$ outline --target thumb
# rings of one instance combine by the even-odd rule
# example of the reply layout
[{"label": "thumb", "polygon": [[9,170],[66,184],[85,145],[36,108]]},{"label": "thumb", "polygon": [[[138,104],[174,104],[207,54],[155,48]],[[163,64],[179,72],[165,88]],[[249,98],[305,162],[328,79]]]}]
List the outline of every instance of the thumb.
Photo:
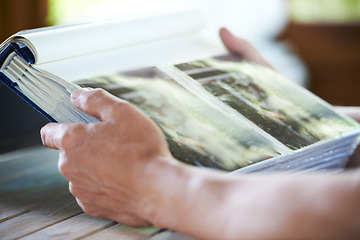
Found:
[{"label": "thumb", "polygon": [[225,46],[229,51],[239,55],[249,60],[264,66],[272,68],[272,67],[259,53],[249,42],[243,39],[237,37],[232,34],[229,30],[225,28],[221,28],[219,32],[220,37],[222,41]]},{"label": "thumb", "polygon": [[120,103],[125,101],[118,98],[114,96],[102,89],[81,88],[74,91],[71,95],[71,100],[73,105],[79,109],[101,120],[108,119],[111,115],[116,105]]}]

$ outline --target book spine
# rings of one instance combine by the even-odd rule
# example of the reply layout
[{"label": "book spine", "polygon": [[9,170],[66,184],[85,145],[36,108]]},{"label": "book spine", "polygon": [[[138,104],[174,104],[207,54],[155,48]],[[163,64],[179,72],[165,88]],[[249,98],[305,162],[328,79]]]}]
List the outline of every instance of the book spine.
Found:
[{"label": "book spine", "polygon": [[28,47],[23,44],[15,43],[9,43],[0,53],[0,67],[3,66],[8,56],[13,52],[15,52],[20,56],[29,64],[33,64],[35,61],[34,55],[33,54]]},{"label": "book spine", "polygon": [[28,98],[19,90],[17,88],[17,84],[12,82],[4,73],[0,71],[0,83],[2,83],[26,102],[33,108],[41,114],[47,119],[51,122],[57,122],[57,121],[40,108]]}]

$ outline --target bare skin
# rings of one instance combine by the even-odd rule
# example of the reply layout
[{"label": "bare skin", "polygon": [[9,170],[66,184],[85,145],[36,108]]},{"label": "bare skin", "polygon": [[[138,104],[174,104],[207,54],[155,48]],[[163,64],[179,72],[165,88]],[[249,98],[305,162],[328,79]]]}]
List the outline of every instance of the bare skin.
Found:
[{"label": "bare skin", "polygon": [[235,37],[229,30],[225,28],[221,28],[219,32],[220,37],[223,43],[228,50],[245,58],[261,65],[273,68],[271,64],[260,55],[259,53],[250,43],[243,39]]},{"label": "bare skin", "polygon": [[[199,239],[360,239],[360,174],[359,170],[333,175],[312,174],[292,175],[231,175],[218,171],[185,165],[172,157],[162,132],[151,120],[127,102],[114,97],[102,90],[96,89],[82,89],[74,92],[71,97],[72,103],[80,109],[100,119],[99,123],[56,124],[52,122],[41,129],[42,142],[48,147],[60,150],[59,170],[69,181],[69,189],[85,212],[92,216],[109,218],[127,225],[138,226],[153,224],[159,227],[172,229]],[[225,45],[232,51],[262,64],[267,64],[248,43],[238,39],[225,29],[221,29],[220,35]],[[232,46],[240,44],[245,47]]]}]

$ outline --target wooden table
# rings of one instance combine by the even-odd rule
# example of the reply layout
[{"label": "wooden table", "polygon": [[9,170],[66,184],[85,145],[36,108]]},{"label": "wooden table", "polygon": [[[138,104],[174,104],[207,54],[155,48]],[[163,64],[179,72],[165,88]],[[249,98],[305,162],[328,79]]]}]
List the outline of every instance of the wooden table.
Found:
[{"label": "wooden table", "polygon": [[58,155],[57,151],[52,150],[41,147],[33,148],[0,155],[0,240],[13,239],[84,239],[88,240],[93,239],[104,239],[108,240],[115,239],[131,239],[166,240],[191,239],[183,235],[169,231],[162,231],[154,227],[134,228],[128,227],[106,219],[93,218],[85,214],[76,203],[75,198],[68,192],[68,181],[58,173],[57,164]]}]

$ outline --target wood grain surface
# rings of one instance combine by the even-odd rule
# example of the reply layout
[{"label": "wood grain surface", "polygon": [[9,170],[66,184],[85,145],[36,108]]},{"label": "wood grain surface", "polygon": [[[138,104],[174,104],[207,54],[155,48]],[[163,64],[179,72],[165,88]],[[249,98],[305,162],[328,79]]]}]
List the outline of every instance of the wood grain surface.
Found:
[{"label": "wood grain surface", "polygon": [[183,235],[170,231],[162,231],[155,227],[149,227],[135,228],[124,226],[110,220],[91,217],[85,214],[77,204],[73,196],[69,193],[68,186],[68,181],[58,172],[57,165],[58,152],[42,147],[36,147],[0,155],[0,239],[4,240],[11,239],[82,239],[90,240],[103,239],[111,240],[113,239],[150,240],[170,240],[191,239]]}]

